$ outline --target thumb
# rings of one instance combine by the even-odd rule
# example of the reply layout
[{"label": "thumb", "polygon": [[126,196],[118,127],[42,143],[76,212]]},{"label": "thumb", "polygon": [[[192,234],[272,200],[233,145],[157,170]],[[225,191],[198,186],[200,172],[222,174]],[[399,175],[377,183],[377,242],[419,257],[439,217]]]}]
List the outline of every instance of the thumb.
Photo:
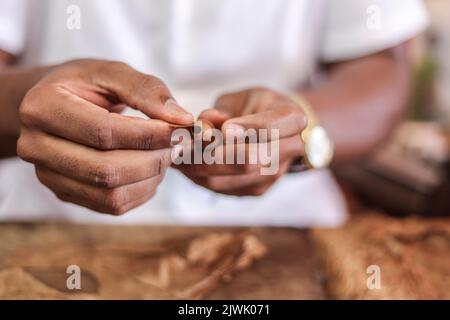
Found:
[{"label": "thumb", "polygon": [[118,62],[101,62],[97,67],[96,71],[90,76],[94,84],[115,95],[124,103],[133,108],[139,110],[151,118],[163,120],[170,123],[180,125],[191,125],[194,121],[193,115],[188,112],[179,105],[172,96],[166,85],[159,79],[153,76],[141,73],[124,63]]}]

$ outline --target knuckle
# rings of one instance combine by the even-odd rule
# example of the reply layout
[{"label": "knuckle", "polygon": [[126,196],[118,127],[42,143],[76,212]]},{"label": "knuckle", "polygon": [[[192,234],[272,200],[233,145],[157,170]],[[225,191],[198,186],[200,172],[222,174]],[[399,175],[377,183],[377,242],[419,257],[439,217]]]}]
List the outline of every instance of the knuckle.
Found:
[{"label": "knuckle", "polygon": [[150,150],[157,146],[155,146],[155,134],[152,130],[148,130],[144,133],[146,134],[141,136],[135,141],[136,147],[137,149],[144,150]]},{"label": "knuckle", "polygon": [[129,205],[125,204],[124,204],[120,206],[111,211],[110,213],[115,216],[121,216],[123,215],[132,209]]},{"label": "knuckle", "polygon": [[25,139],[23,135],[21,135],[18,140],[17,142],[16,149],[17,155],[24,160],[26,160],[28,151],[27,149],[28,149],[26,144]]},{"label": "knuckle", "polygon": [[37,89],[33,88],[26,94],[20,105],[19,110],[19,118],[22,124],[26,125],[30,125],[34,124],[40,115],[39,108],[40,99],[40,95]]},{"label": "knuckle", "polygon": [[167,87],[163,81],[156,77],[142,73],[138,73],[134,79],[133,78],[132,89],[136,94],[132,96],[131,101],[129,101],[131,107],[137,108],[139,96],[145,93],[146,95],[145,100],[150,98],[164,102],[171,97],[171,95]]},{"label": "knuckle", "polygon": [[110,188],[117,186],[120,180],[119,171],[118,173],[117,167],[113,164],[107,161],[103,161],[103,162],[93,168],[89,173],[89,177],[94,183],[103,187]]},{"label": "knuckle", "polygon": [[151,150],[152,148],[152,144],[149,137],[145,137],[147,138],[138,138],[133,141],[132,146],[133,149],[144,150]]},{"label": "knuckle", "polygon": [[113,137],[113,130],[111,124],[110,118],[106,116],[106,119],[100,124],[96,126],[95,132],[95,140],[94,145],[98,148],[102,150],[108,150],[112,149],[114,144]]},{"label": "knuckle", "polygon": [[163,81],[157,77],[150,75],[144,74],[140,74],[138,81],[137,88],[135,88],[139,91],[144,89],[149,90],[152,94],[161,96],[164,100],[170,97],[170,95],[167,87]]},{"label": "knuckle", "polygon": [[103,201],[103,207],[110,213],[116,215],[121,214],[125,203],[125,195],[123,191],[119,188],[117,188],[106,192]]},{"label": "knuckle", "polygon": [[140,73],[139,77],[140,77],[139,82],[142,88],[143,87],[162,87],[163,85],[163,81],[158,78],[154,76],[141,73]]},{"label": "knuckle", "polygon": [[111,214],[115,216],[121,216],[123,215],[128,211],[130,210],[125,206],[122,206],[118,208],[117,209],[112,211]]},{"label": "knuckle", "polygon": [[30,144],[26,135],[22,134],[19,138],[17,143],[16,150],[18,156],[25,161],[29,162],[33,162],[36,158],[33,149]]},{"label": "knuckle", "polygon": [[153,146],[153,134],[150,134],[148,137],[139,139],[136,142],[137,146],[137,149],[144,150],[151,150]]},{"label": "knuckle", "polygon": [[112,61],[104,61],[101,65],[101,67],[102,69],[114,72],[119,72],[123,70],[131,68],[128,64],[122,61],[114,60]]},{"label": "knuckle", "polygon": [[105,60],[107,61],[100,60],[102,61],[95,60],[94,62],[93,60],[91,67],[94,74],[103,74],[107,76],[109,75],[120,74],[124,72],[124,70],[127,70],[131,68],[128,64],[124,63],[126,62],[111,60],[113,61]]}]

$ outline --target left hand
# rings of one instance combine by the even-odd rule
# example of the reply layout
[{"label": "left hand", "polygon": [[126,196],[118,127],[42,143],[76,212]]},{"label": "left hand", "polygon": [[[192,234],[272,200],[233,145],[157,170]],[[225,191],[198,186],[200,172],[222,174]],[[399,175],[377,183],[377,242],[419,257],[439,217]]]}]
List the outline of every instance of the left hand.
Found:
[{"label": "left hand", "polygon": [[[260,171],[261,165],[241,164],[194,164],[177,166],[181,171],[194,182],[216,192],[230,195],[243,196],[256,196],[264,194],[288,169],[293,160],[303,155],[303,145],[300,134],[307,124],[307,119],[300,107],[288,97],[272,90],[263,88],[256,88],[223,95],[216,101],[214,109],[207,109],[200,115],[199,120],[207,120],[216,128],[221,129],[225,137],[228,130],[245,129],[268,129],[270,134],[271,129],[279,129],[279,166],[277,172],[272,175],[262,175]],[[224,149],[237,147],[226,143],[218,147]]]}]

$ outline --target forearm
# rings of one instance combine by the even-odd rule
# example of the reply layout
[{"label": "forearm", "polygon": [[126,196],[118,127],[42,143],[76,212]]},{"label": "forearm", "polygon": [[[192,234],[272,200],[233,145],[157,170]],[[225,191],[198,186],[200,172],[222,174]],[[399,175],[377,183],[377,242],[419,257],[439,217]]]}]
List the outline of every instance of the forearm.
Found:
[{"label": "forearm", "polygon": [[311,103],[318,114],[322,123],[327,129],[335,144],[335,162],[358,158],[366,155],[376,147],[390,132],[402,114],[407,101],[410,78],[409,66],[403,50],[399,49],[348,62],[337,64],[331,68],[327,82],[320,88],[303,92],[304,97]]},{"label": "forearm", "polygon": [[15,154],[15,143],[20,133],[19,110],[20,103],[27,92],[47,73],[50,67],[30,68],[26,69],[10,67],[3,67],[0,71],[0,99],[0,157],[10,156]]}]

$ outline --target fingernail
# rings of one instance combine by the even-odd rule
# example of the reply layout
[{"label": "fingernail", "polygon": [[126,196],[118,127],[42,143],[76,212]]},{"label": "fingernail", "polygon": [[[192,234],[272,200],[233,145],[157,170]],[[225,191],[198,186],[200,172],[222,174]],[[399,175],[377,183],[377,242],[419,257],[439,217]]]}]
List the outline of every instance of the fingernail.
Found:
[{"label": "fingernail", "polygon": [[193,115],[188,112],[181,107],[176,101],[172,99],[168,99],[165,103],[165,107],[168,113],[178,118],[184,123],[193,123],[194,119]]},{"label": "fingernail", "polygon": [[226,136],[231,138],[240,137],[245,134],[245,129],[243,126],[236,124],[227,124],[224,129],[225,129],[225,132]]}]

